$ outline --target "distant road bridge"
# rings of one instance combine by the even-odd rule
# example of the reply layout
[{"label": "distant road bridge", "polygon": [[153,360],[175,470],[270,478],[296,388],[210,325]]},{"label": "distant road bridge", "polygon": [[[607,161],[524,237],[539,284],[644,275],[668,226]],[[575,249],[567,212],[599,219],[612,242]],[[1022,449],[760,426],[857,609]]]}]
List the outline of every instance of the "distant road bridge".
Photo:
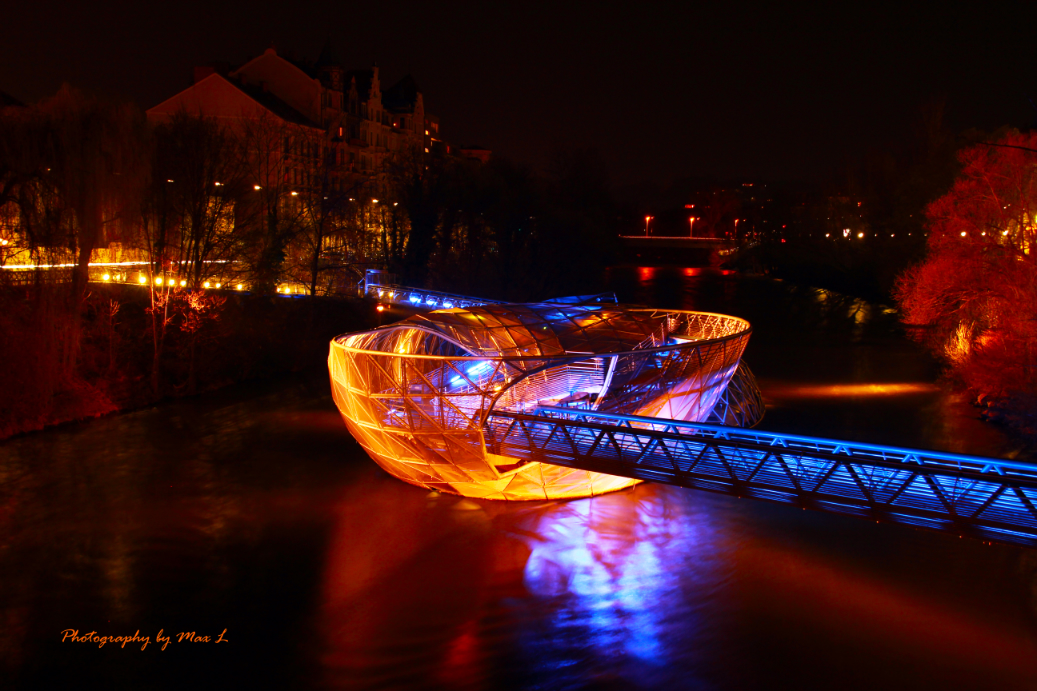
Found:
[{"label": "distant road bridge", "polygon": [[688,236],[621,235],[620,238],[625,245],[647,247],[692,248],[722,248],[731,247],[736,244],[734,240],[723,238],[704,238]]},{"label": "distant road bridge", "polygon": [[734,240],[723,238],[702,238],[686,236],[661,236],[630,235],[619,237],[629,257],[628,263],[644,265],[672,265],[693,267],[709,265],[714,254],[725,257],[737,250],[737,244]]}]

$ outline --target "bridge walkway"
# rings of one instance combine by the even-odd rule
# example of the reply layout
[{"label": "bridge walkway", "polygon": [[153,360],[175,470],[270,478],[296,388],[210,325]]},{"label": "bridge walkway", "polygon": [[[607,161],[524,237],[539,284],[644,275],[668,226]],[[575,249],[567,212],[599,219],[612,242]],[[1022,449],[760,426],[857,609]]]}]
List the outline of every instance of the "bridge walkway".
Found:
[{"label": "bridge walkway", "polygon": [[541,407],[532,414],[495,411],[486,419],[487,450],[503,455],[680,486],[899,523],[993,541],[1037,546],[1037,465],[1014,461],[783,434],[718,425],[613,414],[571,408]]}]

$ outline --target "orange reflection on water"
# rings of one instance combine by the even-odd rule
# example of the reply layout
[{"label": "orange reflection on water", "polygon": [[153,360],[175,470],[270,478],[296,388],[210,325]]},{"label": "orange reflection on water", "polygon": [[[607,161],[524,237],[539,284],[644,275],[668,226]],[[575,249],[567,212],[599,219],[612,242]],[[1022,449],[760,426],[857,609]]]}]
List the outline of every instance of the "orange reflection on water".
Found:
[{"label": "orange reflection on water", "polygon": [[762,387],[764,393],[767,397],[780,398],[824,398],[847,397],[872,397],[927,393],[937,391],[939,387],[933,383],[923,382],[905,382],[903,383],[867,383],[824,385],[793,385],[771,384]]}]

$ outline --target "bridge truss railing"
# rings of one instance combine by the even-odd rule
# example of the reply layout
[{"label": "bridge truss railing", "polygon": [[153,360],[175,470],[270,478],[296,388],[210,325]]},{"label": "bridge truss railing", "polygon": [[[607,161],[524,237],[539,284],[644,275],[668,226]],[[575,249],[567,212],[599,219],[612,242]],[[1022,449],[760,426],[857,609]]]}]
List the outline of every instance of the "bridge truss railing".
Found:
[{"label": "bridge truss railing", "polygon": [[973,536],[983,539],[1037,546],[1037,466],[1022,462],[783,434],[700,423],[604,413],[568,408],[541,407],[533,415],[496,411],[486,419],[487,449],[502,455],[717,492],[755,498]]}]

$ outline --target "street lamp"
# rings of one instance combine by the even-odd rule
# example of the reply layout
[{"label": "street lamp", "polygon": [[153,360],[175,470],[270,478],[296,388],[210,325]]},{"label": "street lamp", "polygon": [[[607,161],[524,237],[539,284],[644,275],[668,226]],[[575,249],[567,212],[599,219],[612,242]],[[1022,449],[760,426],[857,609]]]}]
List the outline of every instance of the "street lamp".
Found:
[{"label": "street lamp", "polygon": [[645,216],[646,230],[646,237],[649,233],[649,223],[653,218],[653,216],[647,215]]}]

